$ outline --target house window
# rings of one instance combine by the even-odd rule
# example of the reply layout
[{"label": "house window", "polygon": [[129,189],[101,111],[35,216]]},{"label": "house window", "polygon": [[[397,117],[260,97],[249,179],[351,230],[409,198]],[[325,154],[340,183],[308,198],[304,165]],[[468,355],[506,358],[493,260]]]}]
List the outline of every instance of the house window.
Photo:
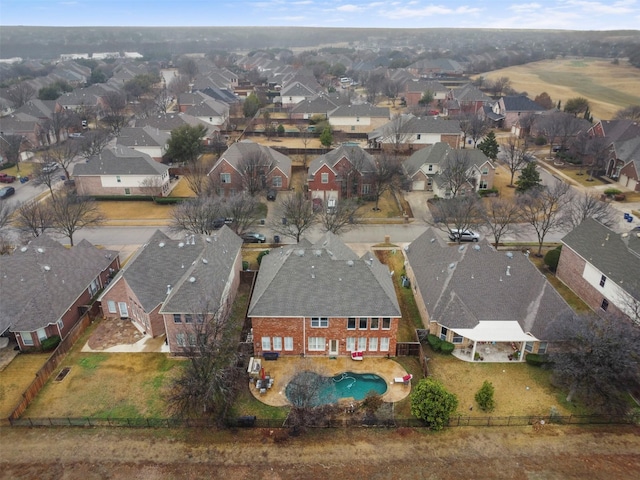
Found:
[{"label": "house window", "polygon": [[226,184],[230,184],[231,182],[231,174],[229,173],[221,173],[220,176],[221,183]]},{"label": "house window", "polygon": [[431,172],[433,171],[433,165],[429,164],[431,165],[428,165],[428,171]]},{"label": "house window", "polygon": [[191,314],[185,314],[185,323],[193,323],[193,318]]},{"label": "house window", "polygon": [[456,344],[460,344],[463,342],[463,338],[462,336],[457,334],[454,331],[453,338],[453,343]]},{"label": "house window", "polygon": [[174,312],[173,317],[174,323],[182,323],[182,319],[181,314],[175,314]]},{"label": "house window", "polygon": [[479,183],[479,189],[487,189],[488,187],[488,182],[484,180],[481,180]]},{"label": "house window", "polygon": [[365,317],[361,317],[359,320],[359,324],[358,328],[361,330],[365,330],[367,329],[368,319]]},{"label": "house window", "polygon": [[120,176],[116,176],[116,179],[117,183],[121,183],[121,178]]},{"label": "house window", "polygon": [[262,349],[263,351],[267,351],[271,350],[271,338],[269,337],[262,337]]},{"label": "house window", "polygon": [[448,329],[445,327],[441,326],[440,338],[442,341],[446,341],[447,333],[448,333]]},{"label": "house window", "polygon": [[328,318],[326,317],[312,317],[311,320],[311,327],[320,328],[327,328],[328,326]]},{"label": "house window", "polygon": [[391,319],[388,317],[384,317],[382,320],[382,329],[384,330],[388,330],[390,329]]},{"label": "house window", "polygon": [[607,311],[609,304],[608,300],[607,299],[603,299],[601,304],[601,308],[603,311]]},{"label": "house window", "polygon": [[350,317],[349,319],[348,317],[347,328],[349,330],[355,330],[356,326],[356,318],[354,317]]},{"label": "house window", "polygon": [[273,350],[277,351],[281,351],[282,349],[282,337],[274,337],[272,338],[273,344]]},{"label": "house window", "polygon": [[327,173],[321,173],[321,183],[323,184],[327,184],[329,181],[329,174]]},{"label": "house window", "polygon": [[97,278],[93,280],[89,286],[89,292],[92,297],[98,292],[99,286],[99,282],[98,278]]},{"label": "house window", "polygon": [[362,194],[366,195],[370,193],[371,188],[370,184],[363,184],[362,187]]},{"label": "house window", "polygon": [[20,335],[22,339],[23,344],[26,346],[33,346],[34,342],[32,336],[30,332],[20,332]]},{"label": "house window", "polygon": [[277,188],[281,188],[282,186],[282,177],[280,176],[274,176],[272,179],[272,186]]},{"label": "house window", "polygon": [[367,338],[365,337],[361,337],[363,338],[358,338],[358,351],[366,351],[367,342]]},{"label": "house window", "polygon": [[389,347],[390,341],[388,337],[384,337],[380,339],[380,351],[389,351]]},{"label": "house window", "polygon": [[177,333],[176,336],[176,342],[179,347],[185,347],[186,345],[185,334],[183,333]]},{"label": "house window", "polygon": [[355,131],[356,130],[355,126],[351,126],[351,131]]},{"label": "house window", "polygon": [[417,134],[416,138],[418,139],[416,140],[420,140],[421,138],[421,134]]},{"label": "house window", "polygon": [[547,350],[548,346],[548,342],[540,342],[539,345],[538,350],[538,354],[545,354]]},{"label": "house window", "polygon": [[325,349],[325,338],[323,337],[309,337],[308,340],[308,350],[311,351],[324,351]]},{"label": "house window", "polygon": [[602,287],[604,287],[607,279],[605,275],[602,275],[600,280],[599,285]]},{"label": "house window", "polygon": [[531,352],[533,351],[533,347],[534,343],[532,342],[526,342],[525,345],[525,351],[527,352]]},{"label": "house window", "polygon": [[195,333],[189,333],[188,336],[189,345],[193,347],[194,346],[196,346],[196,341],[197,337]]},{"label": "house window", "polygon": [[377,317],[373,317],[372,319],[371,317],[370,329],[375,330],[379,329],[379,318]]},{"label": "house window", "polygon": [[483,167],[481,171],[482,175],[487,175],[488,173],[488,169],[487,167]]},{"label": "house window", "polygon": [[109,300],[107,303],[109,313],[117,313],[115,301]]},{"label": "house window", "polygon": [[292,351],[293,349],[293,337],[285,337],[284,340],[284,347],[285,351]]},{"label": "house window", "polygon": [[355,337],[347,337],[346,340],[346,350],[349,351],[354,351],[355,349]]},{"label": "house window", "polygon": [[378,347],[378,339],[377,337],[373,337],[369,339],[369,351],[377,351]]},{"label": "house window", "polygon": [[64,328],[64,324],[62,319],[58,319],[57,321],[57,325],[60,330],[62,330]]},{"label": "house window", "polygon": [[125,188],[124,190],[124,194],[126,195],[130,195],[131,194],[130,189],[131,188]]}]

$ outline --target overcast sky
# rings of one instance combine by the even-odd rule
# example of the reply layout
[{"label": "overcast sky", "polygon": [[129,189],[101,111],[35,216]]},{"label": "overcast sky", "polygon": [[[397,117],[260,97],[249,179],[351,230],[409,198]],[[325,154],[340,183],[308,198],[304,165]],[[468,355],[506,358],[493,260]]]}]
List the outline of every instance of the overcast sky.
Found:
[{"label": "overcast sky", "polygon": [[595,30],[640,29],[640,0],[541,0],[537,1],[499,0],[279,0],[25,0],[0,0],[0,25],[61,26],[284,26],[422,28],[436,27]]}]

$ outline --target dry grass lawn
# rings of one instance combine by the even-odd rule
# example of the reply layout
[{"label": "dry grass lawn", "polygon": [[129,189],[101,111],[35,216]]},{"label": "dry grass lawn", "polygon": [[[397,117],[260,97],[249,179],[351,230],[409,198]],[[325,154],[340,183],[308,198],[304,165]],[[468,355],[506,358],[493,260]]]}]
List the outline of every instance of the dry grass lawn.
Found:
[{"label": "dry grass lawn", "polygon": [[44,364],[50,355],[49,353],[34,353],[32,354],[18,354],[13,360],[0,374],[0,418],[6,419],[17,405],[21,398],[22,393],[28,387],[35,377],[35,375]]},{"label": "dry grass lawn", "polygon": [[184,177],[180,177],[176,186],[172,190],[169,196],[174,197],[195,197],[194,193],[189,187],[188,183]]},{"label": "dry grass lawn", "polygon": [[167,225],[171,217],[171,213],[176,206],[170,205],[160,205],[150,201],[102,201],[98,203],[101,212],[105,218],[105,224],[110,226],[125,225]]},{"label": "dry grass lawn", "polygon": [[623,61],[618,65],[613,65],[609,59],[589,58],[568,58],[562,59],[540,61],[493,71],[482,74],[487,80],[506,76],[510,79],[512,87],[518,91],[526,91],[529,97],[533,98],[543,92],[547,92],[554,102],[561,100],[563,106],[568,99],[580,96],[589,99],[592,114],[598,119],[611,119],[618,110],[633,104],[640,104],[640,70]]}]

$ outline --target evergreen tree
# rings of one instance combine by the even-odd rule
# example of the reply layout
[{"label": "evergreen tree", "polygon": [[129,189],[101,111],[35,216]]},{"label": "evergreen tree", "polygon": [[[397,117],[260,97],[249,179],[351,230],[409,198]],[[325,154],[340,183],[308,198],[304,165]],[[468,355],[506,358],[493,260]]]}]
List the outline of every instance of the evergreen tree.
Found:
[{"label": "evergreen tree", "polygon": [[243,105],[243,113],[246,118],[255,116],[258,111],[260,107],[260,101],[258,97],[255,93],[251,93],[246,99]]},{"label": "evergreen tree", "polygon": [[326,126],[322,132],[319,138],[319,139],[321,143],[324,147],[329,148],[333,142],[333,138],[330,126]]},{"label": "evergreen tree", "polygon": [[411,396],[411,413],[418,418],[424,421],[433,430],[440,430],[448,424],[450,416],[456,411],[458,404],[458,400],[455,394],[448,392],[440,382],[430,378],[423,379],[415,386]]},{"label": "evergreen tree", "polygon": [[488,158],[492,160],[496,160],[499,150],[499,145],[496,139],[495,133],[491,130],[484,139],[479,143],[477,148],[483,152]]},{"label": "evergreen tree", "polygon": [[516,192],[523,193],[529,190],[534,189],[540,188],[542,184],[542,181],[535,162],[529,162],[521,171],[519,179],[515,182],[516,188]]},{"label": "evergreen tree", "polygon": [[485,380],[481,387],[475,395],[475,399],[478,404],[482,410],[488,412],[492,411],[495,407],[494,394],[494,388],[491,382]]}]

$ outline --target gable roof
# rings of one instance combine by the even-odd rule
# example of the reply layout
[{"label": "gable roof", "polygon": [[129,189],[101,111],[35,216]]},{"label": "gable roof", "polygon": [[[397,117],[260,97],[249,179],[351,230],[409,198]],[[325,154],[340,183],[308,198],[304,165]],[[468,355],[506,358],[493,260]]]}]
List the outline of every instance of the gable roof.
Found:
[{"label": "gable roof", "polygon": [[588,218],[566,235],[562,240],[565,245],[606,276],[617,285],[635,298],[640,300],[640,239],[636,233],[618,234],[592,218]]},{"label": "gable roof", "polygon": [[490,97],[485,94],[471,83],[467,83],[459,88],[450,90],[454,99],[458,100],[460,103],[477,102],[481,102],[488,103],[493,101]]},{"label": "gable roof", "polygon": [[122,128],[118,137],[117,138],[117,145],[121,145],[134,148],[137,147],[151,147],[158,146],[163,147],[167,144],[170,134],[157,128],[149,126],[144,127],[128,127]]},{"label": "gable roof", "polygon": [[340,146],[312,160],[309,166],[308,172],[310,176],[314,175],[323,165],[328,165],[335,173],[337,164],[345,157],[360,173],[371,172],[374,168],[374,157],[359,146],[341,145]]},{"label": "gable roof", "polygon": [[640,136],[626,140],[614,142],[613,145],[616,157],[621,160],[626,164],[629,162],[634,162],[636,166],[636,170],[640,173]]},{"label": "gable roof", "polygon": [[339,96],[330,97],[324,94],[321,94],[298,103],[290,111],[297,113],[320,114],[326,115],[328,112],[336,108],[339,104]]},{"label": "gable roof", "polygon": [[154,160],[147,154],[130,148],[120,146],[115,148],[108,148],[104,150],[98,155],[90,157],[86,163],[79,163],[74,166],[73,173],[74,176],[117,175],[151,175],[149,176],[161,175],[167,172],[169,167]]},{"label": "gable roof", "polygon": [[438,164],[444,160],[452,149],[446,142],[437,142],[436,144],[417,150],[408,158],[403,163],[403,165],[406,173],[410,176],[412,176],[421,169],[422,166],[426,164]]},{"label": "gable roof", "polygon": [[224,226],[213,235],[189,235],[184,239],[172,239],[158,229],[146,244],[142,246],[116,276],[101,297],[123,278],[135,294],[146,312],[151,312],[162,303],[161,313],[204,313],[203,309],[207,308],[207,313],[215,313],[227,286],[229,279],[233,274],[233,268],[242,246],[242,240],[228,226]]},{"label": "gable roof", "polygon": [[403,135],[420,134],[442,134],[461,135],[460,122],[457,120],[450,120],[432,116],[422,117],[417,117],[411,114],[403,114],[394,118],[389,122],[368,134],[369,139],[392,137],[398,133]]},{"label": "gable roof", "polygon": [[625,119],[618,120],[602,120],[599,122],[605,137],[613,143],[614,142],[627,140],[632,138],[640,136],[640,124],[636,121]]},{"label": "gable roof", "polygon": [[526,96],[524,95],[516,95],[514,96],[505,96],[501,99],[503,102],[506,111],[510,112],[517,111],[521,112],[526,111],[545,111],[546,109]]},{"label": "gable roof", "polygon": [[416,278],[416,286],[420,291],[431,319],[449,328],[456,329],[475,329],[482,322],[517,322],[524,334],[532,334],[536,339],[547,340],[552,325],[574,313],[526,256],[518,252],[500,252],[495,250],[485,241],[472,245],[445,245],[433,229],[429,229],[411,243],[407,252],[407,257]]},{"label": "gable roof", "polygon": [[367,103],[359,104],[341,105],[332,110],[328,114],[329,118],[334,117],[373,117],[377,118],[381,117],[385,118],[389,118],[390,114],[390,109],[387,107],[377,107]]},{"label": "gable roof", "polygon": [[201,125],[207,128],[207,135],[219,130],[219,128],[203,121],[191,115],[183,113],[162,113],[144,118],[136,118],[134,121],[136,127],[141,127],[150,126],[166,132],[170,132],[175,129],[184,125],[197,126]]},{"label": "gable roof", "polygon": [[109,266],[118,253],[111,250],[98,249],[85,240],[70,248],[67,248],[47,235],[41,235],[25,246],[8,255],[0,255],[0,335],[8,328],[12,331],[33,331],[54,323],[63,316],[96,277]]},{"label": "gable roof", "polygon": [[278,168],[286,175],[290,175],[291,169],[291,159],[287,156],[269,147],[247,140],[234,143],[222,154],[209,173],[214,170],[224,161],[225,161],[234,168],[238,170],[243,159],[258,152],[270,159],[273,163],[273,169]]},{"label": "gable roof", "polygon": [[387,267],[383,265],[370,253],[360,258],[334,234],[328,233],[310,247],[306,243],[279,248],[263,258],[256,282],[248,313],[248,317],[317,317],[349,317],[358,316],[397,317],[401,315],[392,280]]}]

